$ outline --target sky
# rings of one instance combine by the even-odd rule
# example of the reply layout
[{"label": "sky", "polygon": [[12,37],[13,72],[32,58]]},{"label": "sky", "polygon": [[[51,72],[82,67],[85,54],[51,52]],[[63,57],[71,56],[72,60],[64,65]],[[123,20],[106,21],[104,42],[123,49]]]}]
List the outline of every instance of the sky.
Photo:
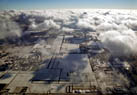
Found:
[{"label": "sky", "polygon": [[79,9],[86,8],[104,8],[102,9],[106,8],[121,9],[137,9],[137,0],[0,0],[0,10],[11,9],[29,9],[27,10],[32,9],[63,9],[61,8],[65,9],[74,8],[78,9],[81,8]]}]

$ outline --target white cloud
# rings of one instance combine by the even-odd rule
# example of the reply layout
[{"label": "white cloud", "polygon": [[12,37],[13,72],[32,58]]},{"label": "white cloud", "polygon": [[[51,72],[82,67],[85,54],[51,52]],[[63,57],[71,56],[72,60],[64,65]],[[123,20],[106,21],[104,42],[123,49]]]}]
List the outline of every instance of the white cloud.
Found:
[{"label": "white cloud", "polygon": [[30,28],[31,32],[32,30],[35,31],[39,31],[48,30],[52,28],[53,29],[60,29],[60,26],[56,24],[53,20],[45,20],[43,23],[37,24],[34,22],[31,23]]},{"label": "white cloud", "polygon": [[64,32],[74,32],[75,30],[76,29],[65,27],[63,27],[62,30]]},{"label": "white cloud", "polygon": [[133,55],[137,53],[137,48],[136,50],[137,42],[137,37],[134,31],[130,30],[126,30],[128,31],[120,31],[122,32],[114,31],[108,31],[100,34],[100,37],[103,44],[105,48],[109,49],[112,54],[112,55],[117,56],[128,56],[133,54]]},{"label": "white cloud", "polygon": [[[107,47],[110,50],[112,54],[117,55],[125,55],[134,54],[136,50],[135,48],[137,39],[135,32],[137,31],[137,12],[134,10],[104,10],[100,10],[94,9],[96,10],[80,9],[75,9],[73,10],[45,10],[25,11],[15,11],[1,12],[0,15],[0,38],[10,37],[15,36],[19,36],[24,33],[24,31],[22,32],[19,26],[27,26],[26,30],[27,32],[32,31],[38,32],[51,29],[52,33],[55,29],[56,33],[58,31],[69,33],[75,32],[75,30],[79,30],[76,32],[84,32],[85,29],[89,32],[95,31],[101,33],[100,37],[102,42],[106,48]],[[13,21],[9,18],[13,18],[17,18],[19,22],[20,21],[18,25]]]},{"label": "white cloud", "polygon": [[95,26],[91,25],[90,22],[83,19],[79,19],[77,24],[76,24],[79,29],[81,29],[86,30],[84,29],[88,30],[95,31]]},{"label": "white cloud", "polygon": [[21,30],[17,23],[8,19],[4,19],[0,18],[0,39],[2,39],[10,37],[10,38],[13,37],[17,37],[21,36]]}]

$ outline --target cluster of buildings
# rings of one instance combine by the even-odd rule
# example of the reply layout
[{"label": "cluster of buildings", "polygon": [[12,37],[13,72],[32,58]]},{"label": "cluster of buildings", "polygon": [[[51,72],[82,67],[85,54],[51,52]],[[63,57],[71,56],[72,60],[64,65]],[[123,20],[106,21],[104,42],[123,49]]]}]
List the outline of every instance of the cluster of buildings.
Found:
[{"label": "cluster of buildings", "polygon": [[35,94],[33,95],[53,94],[57,95],[57,94],[61,95],[61,94],[65,95],[66,94],[73,95],[77,94],[88,95],[117,95],[122,93],[136,95],[137,93],[137,87],[136,85],[132,86],[131,84],[135,84],[136,80],[127,77],[130,74],[126,73],[133,67],[127,63],[129,62],[124,62],[122,61],[118,58],[113,58],[108,50],[103,48],[102,44],[98,38],[98,34],[93,32],[94,33],[90,32],[87,36],[82,36],[77,34],[75,35],[58,35],[54,40],[54,41],[50,47],[53,52],[52,56],[48,54],[44,56],[44,61],[40,52],[31,52],[30,56],[26,58],[22,58],[17,56],[10,57],[7,61],[5,61],[9,68],[7,69],[1,69],[2,67],[1,63],[0,65],[0,93],[2,94],[6,93],[11,94],[23,94],[30,95]]}]

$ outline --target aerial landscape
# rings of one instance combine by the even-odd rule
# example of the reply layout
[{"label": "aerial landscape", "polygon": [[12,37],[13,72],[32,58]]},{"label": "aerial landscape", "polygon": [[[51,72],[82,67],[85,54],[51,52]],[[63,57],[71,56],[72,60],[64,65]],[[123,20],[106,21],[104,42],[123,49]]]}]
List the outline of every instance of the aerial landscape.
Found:
[{"label": "aerial landscape", "polygon": [[1,10],[0,13],[0,95],[80,95],[137,95],[137,9],[78,9],[74,9],[56,9],[34,10]]}]

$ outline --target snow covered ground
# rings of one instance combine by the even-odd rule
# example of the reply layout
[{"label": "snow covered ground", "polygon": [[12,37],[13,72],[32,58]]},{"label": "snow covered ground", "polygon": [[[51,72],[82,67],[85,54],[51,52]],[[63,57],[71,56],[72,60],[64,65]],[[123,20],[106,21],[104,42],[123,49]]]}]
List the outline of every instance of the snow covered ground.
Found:
[{"label": "snow covered ground", "polygon": [[10,38],[15,37],[15,36],[20,37],[25,34],[32,32],[50,31],[54,32],[63,33],[72,33],[76,31],[79,32],[95,32],[99,33],[99,36],[104,46],[104,47],[109,49],[113,55],[124,55],[137,54],[137,47],[136,49],[137,43],[137,15],[137,10],[126,10],[106,9],[74,9],[68,10],[70,9],[58,10],[53,10],[50,9],[46,10],[42,10],[16,11],[18,10],[2,11],[0,13],[0,39]]}]

